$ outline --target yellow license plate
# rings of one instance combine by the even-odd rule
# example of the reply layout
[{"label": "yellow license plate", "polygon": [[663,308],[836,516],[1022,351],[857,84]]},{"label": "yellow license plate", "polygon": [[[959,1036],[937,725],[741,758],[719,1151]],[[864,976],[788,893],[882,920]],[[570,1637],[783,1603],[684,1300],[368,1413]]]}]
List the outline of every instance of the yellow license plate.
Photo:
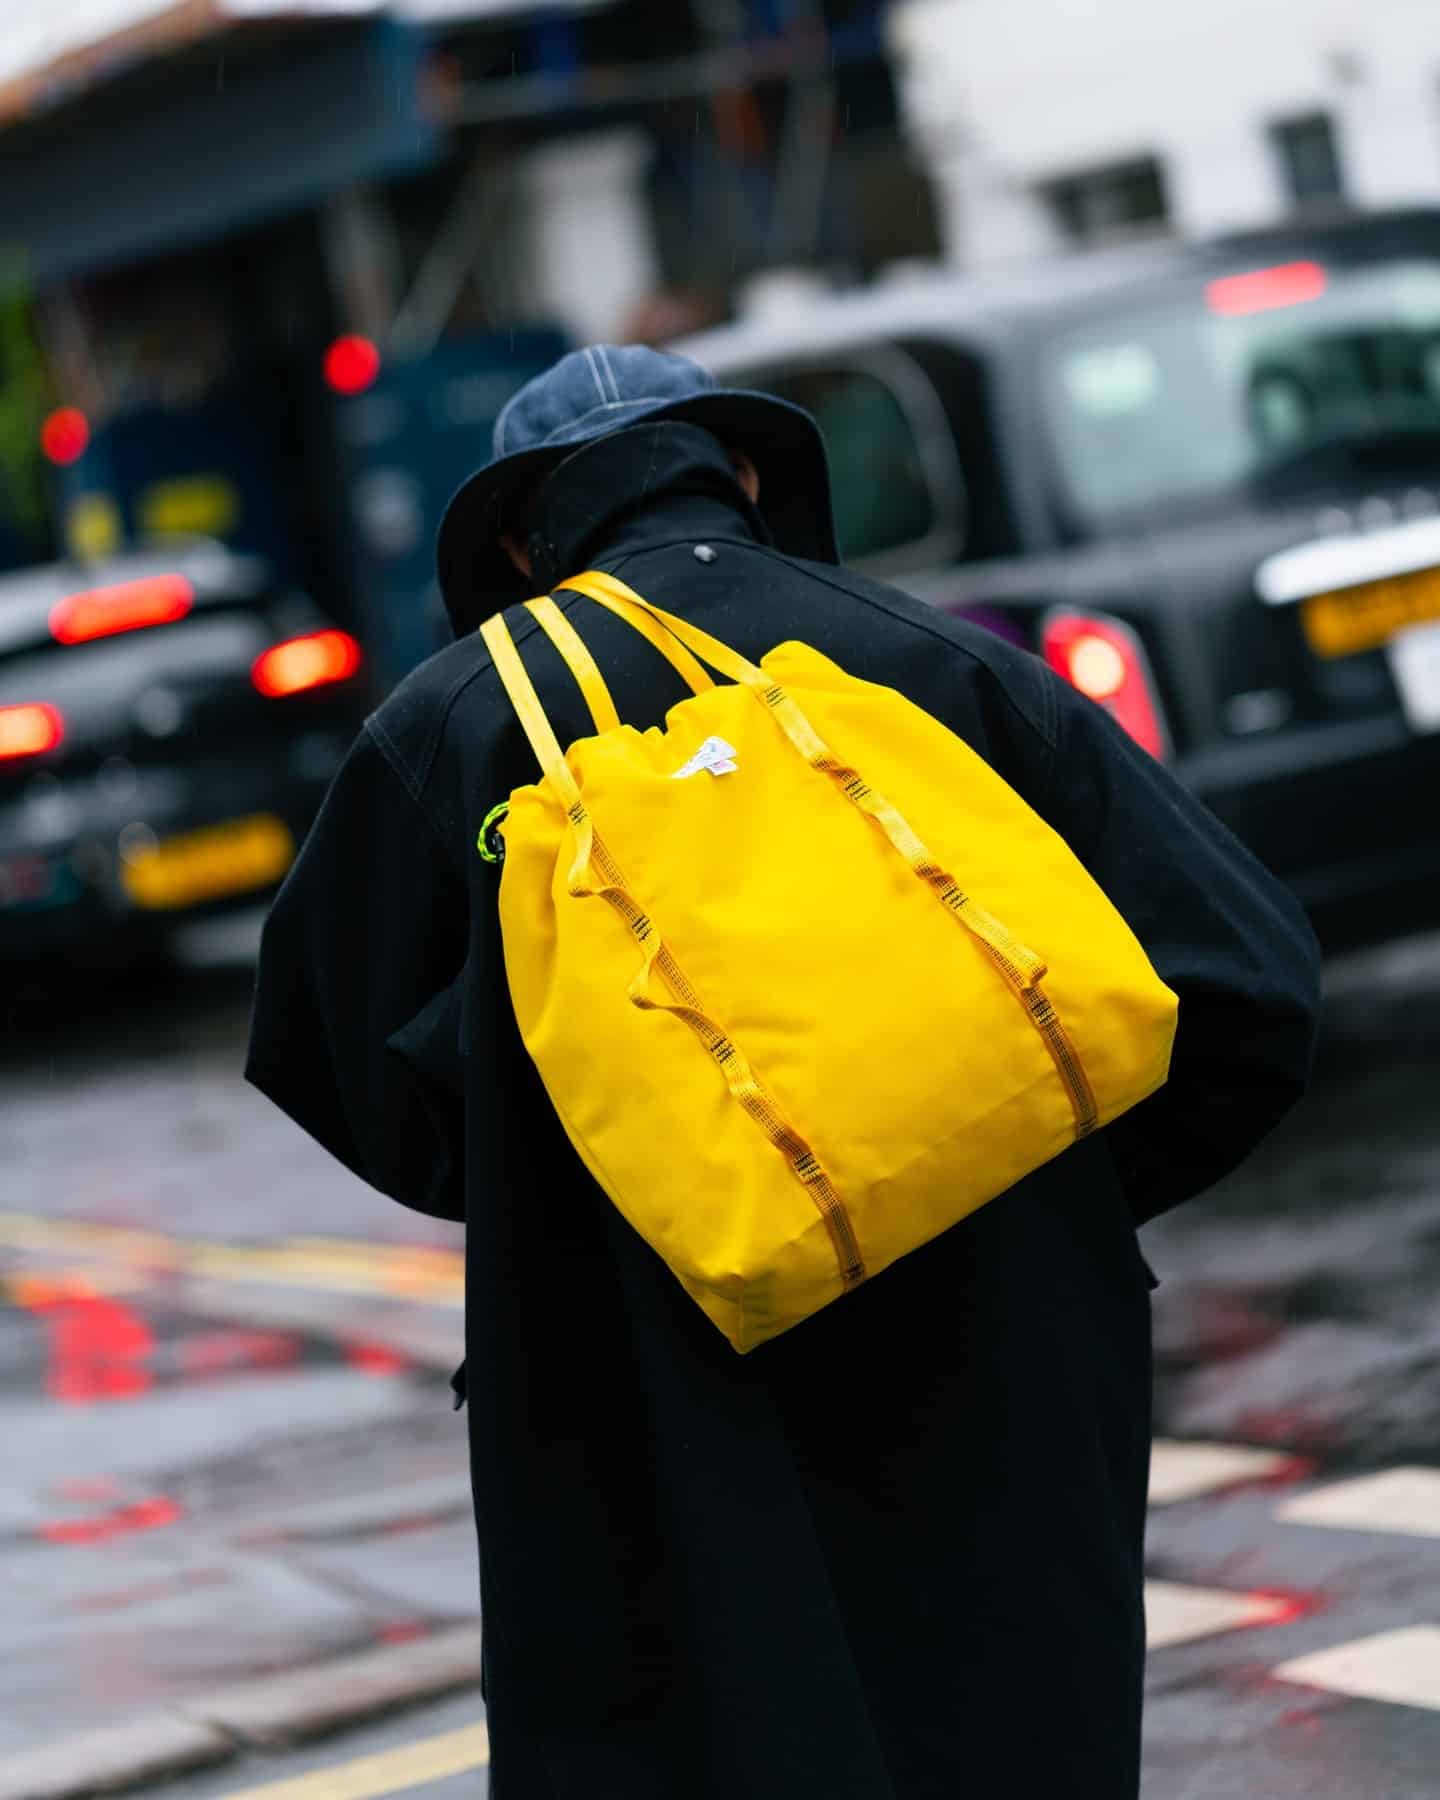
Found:
[{"label": "yellow license plate", "polygon": [[234,894],[269,887],[281,878],[295,857],[295,845],[291,831],[280,818],[262,814],[214,825],[132,851],[122,859],[121,874],[125,889],[136,905],[153,910],[178,910]]},{"label": "yellow license plate", "polygon": [[1358,585],[1349,589],[1312,596],[1302,602],[1302,626],[1311,648],[1322,657],[1337,658],[1379,648],[1404,629],[1440,620],[1440,568],[1431,568]]}]

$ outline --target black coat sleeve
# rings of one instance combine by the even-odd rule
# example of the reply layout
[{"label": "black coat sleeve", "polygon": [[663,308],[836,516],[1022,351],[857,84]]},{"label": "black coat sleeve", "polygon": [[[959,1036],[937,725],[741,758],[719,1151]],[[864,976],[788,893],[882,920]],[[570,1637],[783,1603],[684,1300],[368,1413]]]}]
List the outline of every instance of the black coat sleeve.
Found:
[{"label": "black coat sleeve", "polygon": [[355,1174],[409,1207],[440,1217],[463,1219],[463,1095],[459,1039],[460,979],[467,939],[467,906],[461,875],[402,778],[368,730],[361,733],[340,771],[271,911],[263,934],[246,1076]]},{"label": "black coat sleeve", "polygon": [[1299,1098],[1308,1083],[1320,1004],[1319,952],[1308,920],[1295,898],[1211,813],[1092,702],[1056,678],[1052,690],[1056,730],[1046,813],[1130,925],[1162,978],[1179,996],[1178,1024],[1169,1082],[1109,1128],[1106,1134],[1137,1218],[1143,1221],[1201,1191],[1235,1168]]}]

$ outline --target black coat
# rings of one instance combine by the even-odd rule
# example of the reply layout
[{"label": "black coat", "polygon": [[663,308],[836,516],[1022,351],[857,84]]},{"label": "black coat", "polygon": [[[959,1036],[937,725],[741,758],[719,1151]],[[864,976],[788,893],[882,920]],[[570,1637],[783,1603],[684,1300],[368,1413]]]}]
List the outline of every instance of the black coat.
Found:
[{"label": "black coat", "polygon": [[[1161,1093],[850,1297],[742,1360],[587,1177],[554,1117],[510,1015],[496,914],[497,873],[474,849],[489,807],[537,772],[482,642],[470,634],[417,669],[367,722],[272,913],[262,954],[249,1077],[354,1171],[407,1205],[467,1222],[469,1408],[496,1800],[949,1800],[1134,1799],[1143,1657],[1142,1549],[1149,1443],[1149,1303],[1135,1224],[1210,1184],[1239,1161],[1303,1090],[1312,1046],[1318,966],[1310,929],[1288,895],[1169,774],[1035,658],[868,579],[778,554],[712,445],[689,427],[638,428],[552,481],[536,545],[556,570],[601,566],[755,658],[789,636],[809,642],[859,676],[896,687],[974,745],[1070,843],[1129,921],[1181,1003],[1173,1076]],[[583,597],[562,593],[629,723],[655,724],[685,690],[649,645]],[[510,621],[563,742],[591,729],[569,675],[526,613]],[[685,1183],[685,1145],[656,1145]]]}]

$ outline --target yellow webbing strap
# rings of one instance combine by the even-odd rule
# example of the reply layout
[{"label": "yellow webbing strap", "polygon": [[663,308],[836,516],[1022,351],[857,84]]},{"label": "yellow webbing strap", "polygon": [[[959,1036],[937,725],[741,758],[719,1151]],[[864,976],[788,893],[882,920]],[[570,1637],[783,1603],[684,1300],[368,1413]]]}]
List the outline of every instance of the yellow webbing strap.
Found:
[{"label": "yellow webbing strap", "polygon": [[481,625],[481,634],[523,729],[545,776],[572,816],[575,808],[584,811],[577,785],[503,617],[497,614]]},{"label": "yellow webbing strap", "polygon": [[527,608],[534,616],[571,671],[586,702],[597,731],[602,732],[620,727],[620,719],[609,691],[590,651],[569,621],[548,595],[527,601]]},{"label": "yellow webbing strap", "polygon": [[655,642],[646,620],[652,628],[656,623],[701,663],[732,680],[752,687],[769,685],[769,679],[761,669],[704,631],[646,601],[617,578],[602,571],[592,570],[566,580],[561,586],[583,593],[607,606]]},{"label": "yellow webbing strap", "polygon": [[[575,833],[575,851],[567,883],[572,898],[602,897],[621,915],[642,950],[642,963],[627,990],[630,1003],[641,1009],[667,1012],[682,1020],[698,1036],[724,1076],[730,1093],[786,1158],[795,1176],[807,1187],[831,1238],[844,1286],[850,1288],[866,1279],[863,1259],[848,1216],[827,1175],[807,1143],[789,1124],[738,1048],[706,1011],[651,920],[633,897],[620,870],[596,834],[590,814],[503,617],[495,615],[480,628],[502,682],[547,780],[565,807]],[[656,971],[675,997],[673,1003],[654,997],[650,979]],[[599,874],[602,886],[590,886],[591,870]]]},{"label": "yellow webbing strap", "polygon": [[[625,920],[642,949],[642,964],[627,989],[629,1001],[639,1009],[667,1012],[689,1026],[720,1069],[732,1096],[785,1158],[793,1174],[806,1187],[828,1233],[845,1291],[858,1286],[867,1278],[864,1261],[850,1218],[825,1169],[806,1141],[787,1120],[738,1047],[713,1018],[709,1016],[655,926],[629,893],[622,874],[599,838],[591,834],[590,856],[605,885],[596,890],[572,889],[572,893],[598,892]],[[657,998],[651,991],[651,977],[656,971],[674,996],[673,1002]]]},{"label": "yellow webbing strap", "polygon": [[630,590],[613,578],[598,571],[592,571],[566,582],[565,586],[585,595],[616,615],[647,639],[670,663],[693,693],[699,693],[713,688],[714,682],[704,666],[654,617],[644,610],[638,611],[629,602]]},{"label": "yellow webbing strap", "polygon": [[1049,1051],[1074,1110],[1077,1137],[1085,1136],[1096,1126],[1098,1115],[1094,1096],[1082,1064],[1040,982],[1047,972],[1044,962],[1010,932],[1004,924],[971,897],[937,861],[898,809],[831,752],[794,699],[759,667],[688,622],[651,605],[613,576],[592,570],[563,584],[595,596],[600,587],[629,616],[648,613],[696,656],[718,672],[754,691],[768,708],[795,749],[813,767],[834,779],[851,802],[877,824],[912,870],[971,933],[1016,992]]}]

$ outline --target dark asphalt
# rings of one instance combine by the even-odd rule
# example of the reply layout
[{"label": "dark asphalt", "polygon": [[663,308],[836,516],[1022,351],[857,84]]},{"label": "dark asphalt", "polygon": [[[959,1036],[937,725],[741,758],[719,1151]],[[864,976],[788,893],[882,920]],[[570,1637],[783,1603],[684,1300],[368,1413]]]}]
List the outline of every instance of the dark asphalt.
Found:
[{"label": "dark asphalt", "polygon": [[[244,929],[194,941],[189,969],[100,979],[28,969],[9,987],[0,1019],[0,1404],[8,1448],[0,1487],[0,1765],[7,1753],[203,1694],[219,1685],[473,1619],[474,1564],[461,1432],[444,1384],[459,1343],[457,1232],[403,1212],[346,1175],[238,1081],[249,980]],[[1326,1037],[1312,1097],[1236,1179],[1146,1232],[1146,1253],[1163,1281],[1155,1299],[1159,1435],[1284,1452],[1267,1478],[1154,1508],[1149,1571],[1162,1582],[1264,1598],[1270,1622],[1157,1645],[1151,1657],[1146,1800],[1433,1800],[1440,1791],[1440,1478],[1432,1533],[1303,1525],[1277,1516],[1292,1498],[1401,1465],[1440,1470],[1440,937],[1350,959],[1329,970]],[[250,1754],[212,1773],[148,1790],[160,1800],[216,1800],[480,1723],[479,1697],[466,1695],[289,1753]],[[1275,1675],[1292,1658],[1416,1625],[1436,1628],[1429,1704],[1353,1698]],[[384,1792],[478,1800],[486,1779],[475,1771]],[[1423,1688],[1431,1650],[1412,1658]]]}]

